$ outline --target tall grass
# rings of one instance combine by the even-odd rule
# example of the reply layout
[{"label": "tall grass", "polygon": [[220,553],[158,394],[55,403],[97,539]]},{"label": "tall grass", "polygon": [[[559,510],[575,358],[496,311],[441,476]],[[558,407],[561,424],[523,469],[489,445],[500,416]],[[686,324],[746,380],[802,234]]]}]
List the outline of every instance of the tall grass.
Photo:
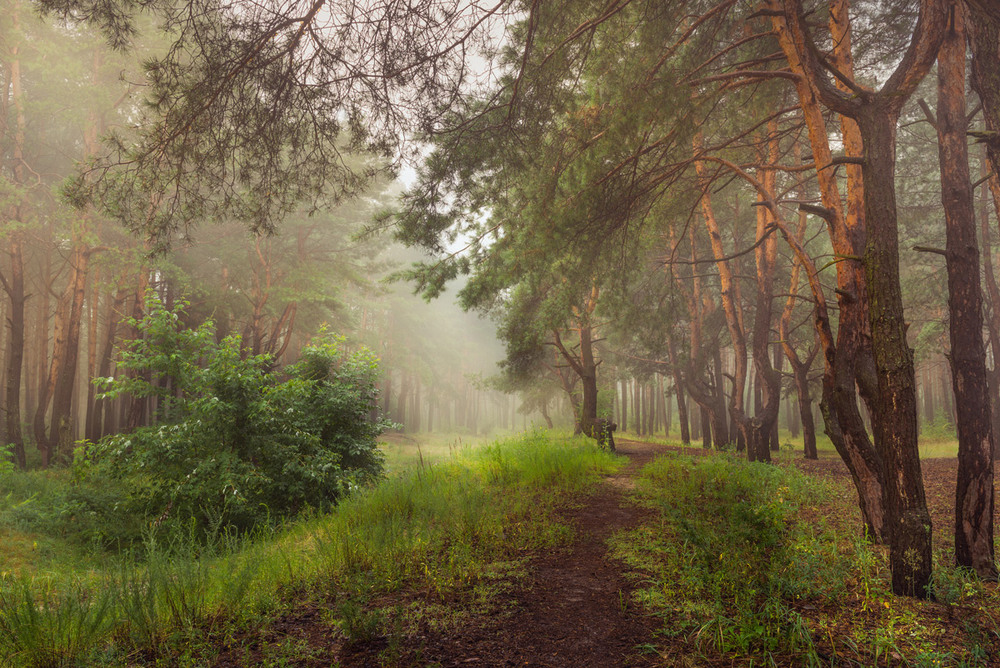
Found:
[{"label": "tall grass", "polygon": [[660,526],[645,526],[615,537],[613,550],[631,566],[642,571],[649,584],[637,590],[642,601],[668,620],[666,633],[688,635],[698,646],[709,646],[720,652],[746,656],[796,654],[803,665],[817,665],[818,659],[808,627],[788,602],[800,599],[834,600],[841,595],[851,563],[837,554],[836,541],[825,541],[822,527],[809,527],[791,521],[800,508],[824,494],[824,490],[794,470],[759,464],[748,464],[721,456],[694,461],[683,457],[663,457],[645,467],[639,490],[645,502],[660,511]]},{"label": "tall grass", "polygon": [[617,460],[583,441],[554,441],[538,432],[457,455],[348,497],[332,514],[301,521],[274,535],[235,539],[221,532],[207,546],[175,537],[166,542],[151,538],[143,552],[123,556],[102,573],[19,576],[6,573],[0,582],[0,666],[68,666],[101,662],[120,663],[141,653],[163,654],[177,637],[190,637],[219,623],[238,623],[268,612],[288,598],[290,590],[319,589],[347,599],[408,586],[439,596],[488,576],[493,563],[516,558],[526,548],[557,543],[566,538],[566,529],[551,522],[550,511],[559,496],[582,490],[618,466]]},{"label": "tall grass", "polygon": [[692,650],[735,665],[991,666],[989,653],[1000,630],[992,614],[997,598],[995,590],[954,566],[937,562],[932,590],[937,601],[949,605],[948,618],[963,616],[959,640],[953,624],[943,623],[941,605],[892,596],[888,580],[888,562],[884,550],[865,541],[849,523],[823,519],[828,513],[849,512],[850,499],[839,499],[833,488],[793,468],[756,464],[725,456],[694,458],[671,455],[656,460],[644,469],[635,498],[657,511],[655,520],[613,537],[612,551],[628,565],[639,583],[635,597],[663,621],[661,635],[682,637]]}]

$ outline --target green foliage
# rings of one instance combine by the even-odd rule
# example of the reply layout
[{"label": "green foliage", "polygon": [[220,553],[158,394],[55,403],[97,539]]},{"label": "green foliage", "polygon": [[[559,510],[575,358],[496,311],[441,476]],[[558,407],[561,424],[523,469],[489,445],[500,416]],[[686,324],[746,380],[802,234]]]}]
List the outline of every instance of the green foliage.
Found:
[{"label": "green foliage", "polygon": [[13,447],[11,444],[4,445],[0,444],[0,478],[9,474],[15,469],[12,457]]},{"label": "green foliage", "polygon": [[4,575],[0,580],[0,666],[95,665],[131,665],[139,655],[175,666],[183,654],[191,666],[212,663],[197,647],[212,651],[211,645],[237,627],[258,624],[286,598],[299,598],[312,592],[336,599],[337,622],[346,635],[357,640],[379,632],[384,615],[367,602],[373,595],[406,587],[454,596],[488,597],[502,579],[516,576],[524,550],[555,545],[569,537],[567,530],[550,519],[554,501],[566,493],[584,491],[620,464],[612,456],[597,451],[584,439],[557,441],[537,433],[446,459],[442,463],[385,481],[351,496],[329,514],[294,523],[279,534],[236,535],[220,533],[203,540],[180,536],[162,544],[151,538],[137,562],[129,553],[103,573],[29,578]]},{"label": "green foliage", "polygon": [[920,434],[923,440],[951,440],[956,439],[956,427],[942,410],[935,415],[933,420],[924,423],[921,427]]},{"label": "green foliage", "polygon": [[239,337],[227,337],[216,344],[210,322],[192,330],[180,327],[183,303],[170,311],[151,296],[146,317],[132,323],[141,334],[123,353],[122,366],[128,371],[119,378],[101,379],[105,396],[156,397],[160,422],[128,433],[110,436],[78,453],[76,469],[86,484],[97,489],[109,483],[121,494],[116,510],[149,523],[205,533],[213,526],[243,530],[311,508],[327,509],[358,485],[379,477],[382,462],[375,439],[389,424],[370,417],[376,412],[378,360],[365,351],[349,354],[343,350],[343,340],[322,333],[316,343],[303,349],[302,360],[286,369],[287,379],[280,381],[268,356],[244,356]]}]

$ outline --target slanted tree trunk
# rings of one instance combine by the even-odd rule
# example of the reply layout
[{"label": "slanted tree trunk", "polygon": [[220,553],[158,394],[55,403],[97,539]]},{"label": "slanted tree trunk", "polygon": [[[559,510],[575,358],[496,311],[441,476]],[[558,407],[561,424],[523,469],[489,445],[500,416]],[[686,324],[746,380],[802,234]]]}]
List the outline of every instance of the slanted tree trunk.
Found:
[{"label": "slanted tree trunk", "polygon": [[[25,288],[23,250],[23,231],[19,229],[23,214],[22,204],[12,206],[12,218],[15,224],[8,237],[8,251],[10,259],[9,278],[2,283],[11,302],[8,320],[10,329],[7,344],[6,367],[5,416],[4,420],[6,442],[13,445],[13,455],[16,465],[21,468],[26,467],[26,456],[21,425],[21,390],[25,348]],[[13,150],[14,156],[14,179],[16,184],[24,185],[24,153],[26,122],[21,77],[20,48],[16,40],[11,47],[11,60],[8,72],[11,98],[14,109],[15,119]],[[19,30],[19,12],[16,6],[12,14],[15,32]],[[5,96],[8,82],[4,81]]]},{"label": "slanted tree trunk", "polygon": [[966,131],[965,78],[966,46],[962,3],[952,5],[951,23],[938,56],[938,109],[936,125],[938,134],[942,197],[946,223],[946,259],[949,293],[950,362],[956,409],[959,447],[955,515],[955,558],[957,564],[973,570],[982,578],[996,579],[997,573],[994,556],[993,514],[994,510],[993,457],[994,444],[983,338],[982,303],[973,193],[969,171]]},{"label": "slanted tree trunk", "polygon": [[[807,41],[804,26],[795,21],[801,10],[799,3],[769,0],[768,5],[774,12],[773,27],[792,71],[800,75],[795,82],[817,171],[822,210],[810,210],[826,219],[834,252],[842,259],[836,265],[839,320],[835,342],[828,337],[829,320],[819,314],[826,307],[818,301],[822,293],[813,270],[809,272],[810,287],[817,301],[816,329],[822,343],[824,364],[823,394],[820,402],[826,433],[847,466],[857,491],[866,534],[871,540],[880,541],[885,533],[880,458],[869,437],[858,408],[857,389],[859,384],[867,401],[874,393],[873,367],[864,275],[858,261],[864,245],[865,226],[863,206],[863,187],[855,172],[849,170],[849,204],[847,217],[833,169],[829,167],[833,160],[827,127],[816,88],[810,84]],[[835,48],[831,58],[846,76],[850,76],[850,29],[846,1],[831,4],[831,26]],[[856,125],[845,123],[845,153],[856,158],[860,152]],[[786,241],[792,235],[785,230]],[[805,258],[800,249],[797,257]]]},{"label": "slanted tree trunk", "polygon": [[82,241],[76,241],[70,260],[70,276],[58,311],[52,359],[52,378],[55,382],[51,386],[52,407],[49,432],[49,446],[50,452],[63,458],[71,458],[74,430],[71,421],[71,411],[79,357],[82,314],[86,289],[88,265],[92,250],[86,247]]},{"label": "slanted tree trunk", "polygon": [[[932,66],[947,27],[949,2],[945,0],[921,0],[920,12],[912,40],[896,68],[878,91],[865,89],[841,74],[841,83],[851,91],[838,90],[828,79],[828,70],[812,40],[800,0],[782,0],[780,9],[789,32],[782,44],[793,70],[830,109],[857,121],[864,149],[862,160],[866,237],[863,260],[869,309],[868,313],[878,394],[867,403],[873,410],[875,439],[882,462],[883,495],[889,539],[893,592],[925,597],[931,572],[931,529],[923,488],[917,444],[916,397],[912,353],[907,345],[899,276],[898,235],[894,180],[895,172],[895,132],[900,109]],[[836,0],[830,18],[849,27],[845,0]],[[819,175],[827,170],[828,164],[817,164]],[[846,8],[839,17],[837,7]]]}]

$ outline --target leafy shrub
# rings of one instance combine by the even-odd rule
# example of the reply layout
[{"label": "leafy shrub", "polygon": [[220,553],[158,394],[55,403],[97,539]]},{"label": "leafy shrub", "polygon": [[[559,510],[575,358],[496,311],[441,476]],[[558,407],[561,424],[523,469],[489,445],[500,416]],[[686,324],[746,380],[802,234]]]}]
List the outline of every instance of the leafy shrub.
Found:
[{"label": "leafy shrub", "polygon": [[171,311],[151,296],[145,319],[131,322],[142,335],[123,350],[124,377],[99,379],[105,397],[153,397],[157,408],[157,423],[103,439],[80,450],[75,466],[80,476],[92,485],[111,484],[125,493],[117,509],[155,526],[165,523],[202,533],[225,527],[244,531],[266,522],[297,514],[307,508],[327,509],[353,487],[380,476],[383,463],[375,439],[389,424],[377,416],[377,359],[366,351],[350,354],[343,351],[343,340],[324,333],[303,351],[300,361],[286,369],[284,380],[273,370],[270,356],[244,356],[240,337],[227,337],[217,344],[211,322],[192,330],[181,327],[184,303]]}]

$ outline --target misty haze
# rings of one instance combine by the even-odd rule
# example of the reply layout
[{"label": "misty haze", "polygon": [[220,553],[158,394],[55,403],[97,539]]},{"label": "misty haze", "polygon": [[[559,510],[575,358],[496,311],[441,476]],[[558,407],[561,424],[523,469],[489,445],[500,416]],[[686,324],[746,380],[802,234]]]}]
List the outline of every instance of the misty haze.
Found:
[{"label": "misty haze", "polygon": [[620,0],[476,1],[470,0],[0,0],[0,666],[559,666],[772,666],[1000,666],[994,465],[1000,414],[1000,8],[991,0]]}]

